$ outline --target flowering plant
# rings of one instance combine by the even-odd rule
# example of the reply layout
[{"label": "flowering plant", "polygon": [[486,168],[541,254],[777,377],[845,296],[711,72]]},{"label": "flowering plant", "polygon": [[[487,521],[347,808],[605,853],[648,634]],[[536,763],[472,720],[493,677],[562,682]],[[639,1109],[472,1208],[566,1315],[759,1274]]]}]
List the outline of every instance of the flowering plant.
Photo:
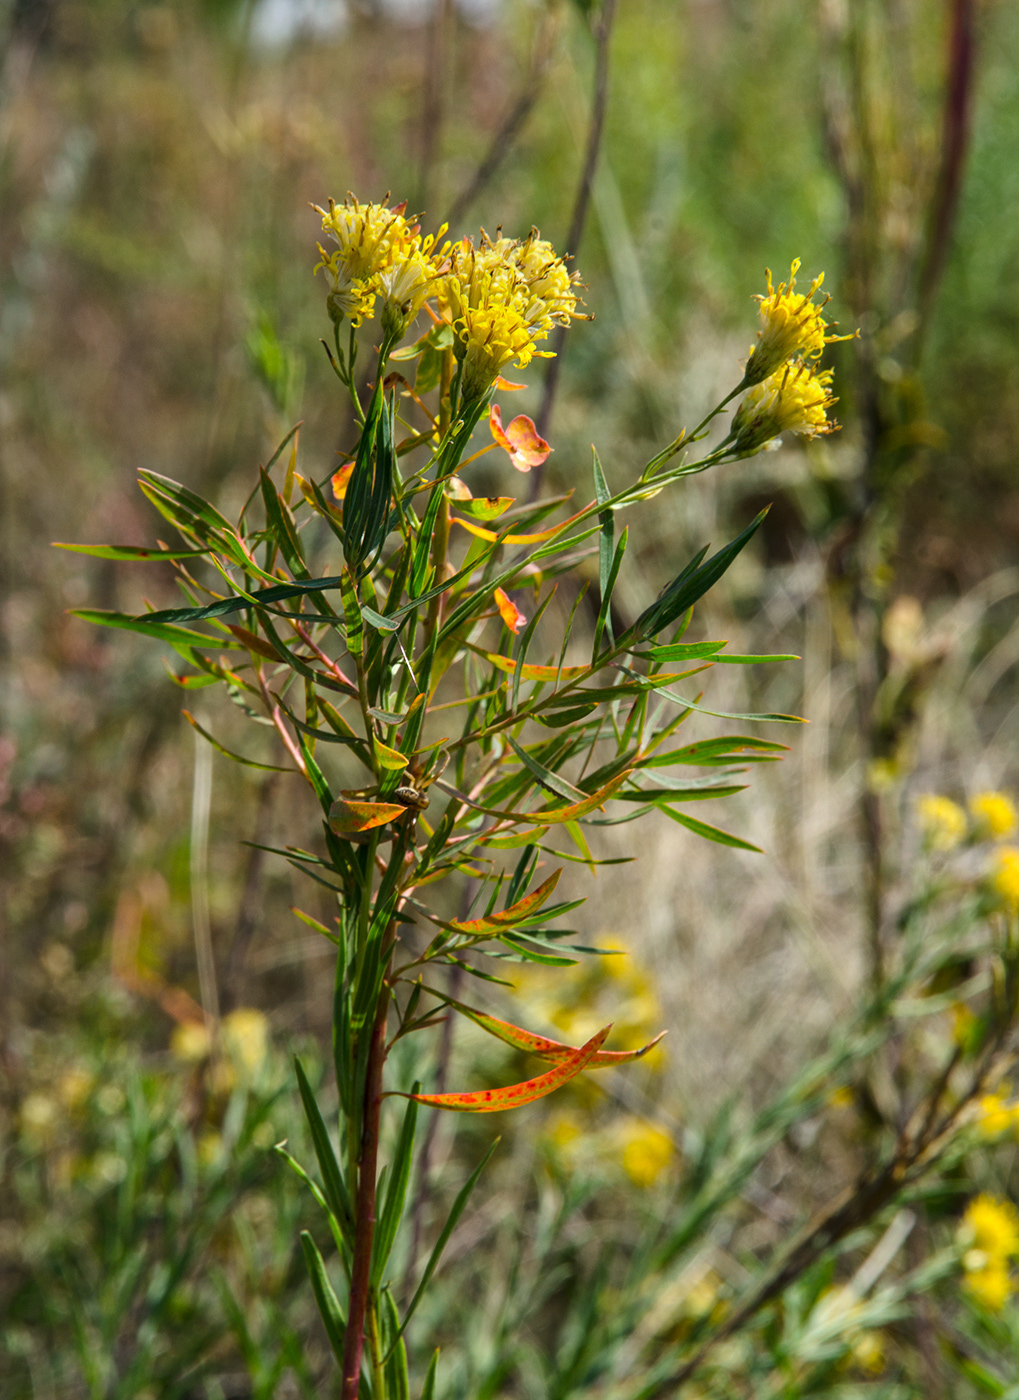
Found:
[{"label": "flowering plant", "polygon": [[[443,969],[499,985],[508,963],[567,966],[591,951],[558,922],[582,901],[555,899],[562,866],[544,876],[541,857],[597,867],[584,828],[662,813],[697,836],[752,850],[746,842],[689,814],[689,804],[738,792],[747,765],[777,759],[783,745],[744,734],[681,742],[682,723],[709,710],[683,684],[714,665],[788,659],[727,654],[725,641],[684,641],[694,604],[717,582],[759,528],[764,512],[714,554],[698,551],[629,626],[618,623],[611,606],[628,543],[616,517],[697,472],[756,453],[786,430],[808,437],[830,431],[831,374],[816,367],[830,334],[813,294],[795,294],[795,275],[761,299],[761,333],[737,387],[690,433],[679,433],[632,480],[613,484],[594,453],[592,501],[560,520],[561,499],[475,498],[466,480],[472,434],[484,417],[516,470],[540,468],[550,449],[523,414],[504,427],[493,394],[513,388],[501,374],[542,354],[551,330],[582,318],[577,275],[535,229],[522,239],[426,237],[404,207],[349,198],[320,211],[326,242],[320,249],[333,335],[327,353],[357,422],[357,444],[339,471],[299,471],[297,427],[279,445],[235,523],[185,486],[144,470],[141,490],[187,541],[184,548],[79,547],[105,557],[173,562],[186,605],[136,616],[88,610],[79,615],[168,642],[189,667],[174,679],[187,690],[222,683],[246,711],[274,727],[288,768],[308,783],[322,809],[322,840],[316,852],[291,846],[279,853],[332,892],[338,909],[332,926],[300,916],[336,946],[333,1055],[340,1110],[335,1138],[300,1063],[296,1071],[318,1161],[318,1183],[280,1147],[322,1205],[343,1271],[338,1286],[310,1234],[302,1238],[316,1298],[342,1373],[343,1400],[354,1400],[366,1374],[374,1397],[407,1395],[405,1332],[492,1148],[461,1188],[410,1299],[399,1308],[388,1278],[414,1167],[419,1107],[484,1114],[534,1102],[586,1071],[636,1060],[654,1044],[611,1050],[607,1025],[579,1045],[561,1044],[458,1000],[443,981]],[[508,1087],[433,1094],[386,1078],[391,1048],[455,1012],[546,1066],[535,1077]],[[598,556],[598,591],[586,637],[578,565],[590,552]],[[739,392],[746,392],[727,437],[696,455],[712,421]],[[381,1127],[396,1094],[405,1100],[389,1160],[380,1172]],[[467,893],[455,915],[432,891],[458,876]],[[374,354],[367,386],[357,371],[367,338]],[[256,761],[227,750],[189,714],[188,718],[220,751],[243,763]],[[409,344],[406,336],[423,312],[428,326]],[[270,475],[290,447],[281,485]],[[333,566],[318,563],[323,536]],[[787,714],[736,717],[792,721]]]}]

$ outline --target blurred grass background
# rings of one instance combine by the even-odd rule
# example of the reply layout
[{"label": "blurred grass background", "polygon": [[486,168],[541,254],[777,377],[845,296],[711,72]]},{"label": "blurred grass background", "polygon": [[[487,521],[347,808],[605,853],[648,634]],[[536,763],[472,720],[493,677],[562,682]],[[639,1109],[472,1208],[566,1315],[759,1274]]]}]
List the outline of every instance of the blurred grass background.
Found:
[{"label": "blurred grass background", "polygon": [[[0,878],[0,1153],[0,1308],[14,1318],[3,1395],[324,1394],[288,1339],[314,1330],[288,1231],[304,1207],[266,1153],[260,1123],[300,1136],[279,1092],[288,1071],[270,1055],[248,1097],[196,1085],[168,1050],[175,1020],[148,984],[197,994],[189,871],[195,743],[158,657],[136,638],[96,632],[66,613],[83,604],[130,610],[173,602],[165,576],[50,550],[51,540],[148,544],[166,530],[135,488],[139,466],[166,473],[235,512],[278,438],[300,416],[302,456],[321,476],[350,436],[318,338],[325,328],[311,201],[392,193],[458,236],[479,227],[565,239],[585,140],[594,54],[585,5],[564,0],[179,0],[5,0],[0,88]],[[888,889],[908,889],[919,850],[910,815],[916,793],[1008,787],[1015,782],[1019,501],[1019,10],[998,0],[981,5],[970,142],[956,224],[919,366],[906,361],[902,262],[924,218],[938,142],[948,7],[931,0],[843,7],[838,0],[620,0],[611,46],[611,98],[587,227],[577,257],[594,321],[570,332],[553,427],[549,487],[585,492],[591,441],[617,483],[727,391],[751,340],[764,267],[824,270],[844,329],[862,323],[869,381],[852,343],[835,355],[843,433],[701,477],[639,518],[619,598],[635,614],[691,549],[734,533],[764,501],[775,503],[757,542],[703,609],[698,624],[742,650],[795,650],[804,663],[710,680],[710,702],[724,709],[764,708],[805,714],[786,762],[758,775],[722,819],[768,855],[727,851],[654,826],[640,838],[641,864],[604,869],[587,916],[591,935],[619,938],[635,955],[628,999],[636,1034],[669,1026],[669,1049],[601,1137],[617,1146],[592,1172],[606,1181],[648,1112],[692,1132],[732,1095],[750,1112],[798,1068],[852,1003],[867,962],[858,807],[870,762],[855,716],[859,654],[841,575],[866,490],[866,395],[876,382],[908,401],[908,464],[901,474],[887,584],[907,625],[886,635],[897,746],[888,775]],[[209,844],[211,917],[223,1008],[262,1008],[277,1047],[316,1045],[329,1025],[329,957],[288,910],[324,911],[283,865],[240,844],[312,841],[315,815],[294,784],[215,761]],[[136,1331],[126,1299],[160,1292],[160,1155],[136,1144],[172,1132],[192,1138],[198,1180],[211,1173],[202,1238],[273,1343],[280,1371],[258,1372],[226,1296],[188,1374],[122,1364],[82,1382],[84,1354],[109,1355],[103,1326]],[[870,299],[860,292],[854,213],[832,153],[842,62],[832,37],[861,16],[872,55],[866,99],[877,136]],[[773,1233],[825,1191],[825,1172],[805,1139],[774,1172]],[[77,1316],[97,1282],[73,1277],[108,1247],[122,1293]],[[547,1112],[548,1152],[563,1151],[590,1108],[580,1101]],[[468,1035],[454,1045],[454,1073],[504,1072]],[[535,1012],[580,1035],[586,1017],[535,986]],[[275,1260],[257,1257],[267,1234],[244,1234],[244,1212],[280,1221]],[[117,1165],[147,1160],[129,1212]],[[183,1336],[190,1315],[175,1294],[157,1325]],[[633,827],[604,832],[605,854],[634,854]],[[483,1229],[514,1210],[510,1168]],[[640,1166],[613,1186],[639,1214]],[[507,488],[506,474],[485,465],[472,489]],[[113,975],[118,950],[129,949],[135,983]],[[540,374],[513,408],[537,412]],[[243,1144],[230,1168],[215,1166],[224,1140]],[[853,1160],[851,1129],[832,1160]],[[123,1100],[97,1103],[100,1080]]]}]

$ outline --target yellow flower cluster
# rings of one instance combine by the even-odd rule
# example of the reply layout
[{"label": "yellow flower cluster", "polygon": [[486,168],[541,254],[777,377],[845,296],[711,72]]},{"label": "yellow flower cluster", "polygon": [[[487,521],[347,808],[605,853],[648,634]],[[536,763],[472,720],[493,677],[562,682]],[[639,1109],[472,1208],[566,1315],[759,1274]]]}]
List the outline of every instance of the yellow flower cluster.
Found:
[{"label": "yellow flower cluster", "polygon": [[328,210],[319,209],[325,231],[337,247],[331,253],[319,244],[321,259],[315,270],[323,270],[331,284],[326,303],[336,325],[346,318],[355,327],[375,315],[377,298],[382,302],[380,317],[384,334],[393,342],[402,336],[428,298],[434,296],[440,312],[453,328],[455,354],[462,367],[462,390],[465,401],[478,400],[512,360],[524,367],[534,355],[546,353],[535,349],[555,325],[567,326],[579,315],[576,280],[551,245],[534,229],[522,240],[482,235],[477,247],[469,238],[454,245],[440,242],[448,226],[443,225],[436,236],[422,236],[419,224],[408,220],[404,205],[362,204],[350,194],[341,206],[330,201]]},{"label": "yellow flower cluster", "polygon": [[1019,910],[1019,848],[1008,846],[1000,848],[996,853],[992,871],[991,882],[994,891],[1013,912]]},{"label": "yellow flower cluster", "polygon": [[321,259],[315,270],[323,269],[331,285],[326,304],[336,324],[347,318],[355,328],[366,317],[373,316],[376,293],[384,290],[379,280],[384,273],[388,276],[388,292],[392,295],[394,281],[404,288],[404,274],[411,285],[416,286],[415,272],[421,271],[426,277],[432,276],[432,267],[426,263],[418,226],[407,222],[404,203],[393,208],[377,203],[362,204],[349,194],[341,206],[330,199],[328,211],[313,206],[322,217],[323,230],[338,247],[331,253],[319,244]]},{"label": "yellow flower cluster", "polygon": [[817,372],[804,361],[792,361],[749,389],[734,415],[732,433],[737,450],[746,455],[758,452],[785,431],[793,432],[808,439],[835,431],[838,425],[827,418],[827,411],[836,401],[830,394],[832,371]]},{"label": "yellow flower cluster", "polygon": [[1011,1086],[1006,1082],[998,1090],[983,1096],[979,1101],[980,1116],[977,1121],[977,1127],[981,1135],[987,1138],[996,1139],[1010,1132],[1019,1134],[1019,1103],[1009,1103],[1008,1098],[1011,1092]]},{"label": "yellow flower cluster", "polygon": [[653,1185],[672,1163],[677,1155],[675,1145],[669,1136],[651,1123],[633,1118],[623,1130],[621,1162],[625,1173],[634,1184],[644,1189]]},{"label": "yellow flower cluster", "polygon": [[792,261],[789,284],[779,283],[778,288],[773,287],[771,269],[766,270],[767,294],[759,297],[761,326],[757,344],[752,350],[745,369],[745,384],[753,385],[759,384],[795,358],[807,364],[820,358],[826,345],[835,341],[853,339],[853,335],[841,336],[827,334],[829,324],[821,314],[830,299],[827,295],[817,304],[813,299],[824,282],[823,272],[815,278],[806,294],[796,292],[796,274],[800,266],[800,258]]},{"label": "yellow flower cluster", "polygon": [[455,354],[463,369],[462,391],[465,401],[477,401],[512,360],[523,368],[533,356],[549,354],[535,349],[555,325],[567,326],[579,315],[574,275],[569,274],[563,258],[533,228],[525,239],[491,238],[482,231],[478,247],[465,238],[451,250],[447,274],[438,285],[438,303],[453,325]]},{"label": "yellow flower cluster", "polygon": [[964,1251],[962,1259],[966,1290],[989,1310],[1000,1311],[1014,1290],[1008,1262],[1019,1252],[1019,1213],[1011,1202],[982,1194],[971,1202],[964,1215],[958,1235],[959,1243]]},{"label": "yellow flower cluster", "polygon": [[796,293],[796,274],[801,260],[792,261],[789,282],[773,286],[770,268],[766,271],[767,293],[758,297],[761,323],[757,344],[751,349],[741,386],[749,389],[735,416],[732,432],[738,450],[745,455],[758,452],[788,430],[808,439],[837,430],[838,425],[827,417],[827,411],[836,401],[830,394],[831,371],[818,372],[815,365],[829,342],[854,338],[829,334],[830,325],[821,313],[829,298],[813,301],[823,282],[823,273],[813,280],[807,293]]},{"label": "yellow flower cluster", "polygon": [[927,845],[930,849],[941,851],[952,849],[965,838],[967,830],[967,820],[965,812],[961,806],[948,797],[935,794],[924,794],[917,799],[916,810],[919,823]]},{"label": "yellow flower cluster", "polygon": [[[916,808],[921,827],[931,848],[945,850],[959,844],[965,837],[970,827],[964,809],[950,798],[934,794],[926,794],[917,799]],[[1014,803],[1006,794],[998,791],[985,791],[975,795],[968,804],[972,827],[971,834],[976,839],[999,839],[1011,833],[1019,821]]]},{"label": "yellow flower cluster", "polygon": [[996,839],[1003,837],[1014,831],[1019,820],[1014,803],[1007,795],[997,791],[985,791],[975,795],[969,802],[969,810],[978,834]]}]

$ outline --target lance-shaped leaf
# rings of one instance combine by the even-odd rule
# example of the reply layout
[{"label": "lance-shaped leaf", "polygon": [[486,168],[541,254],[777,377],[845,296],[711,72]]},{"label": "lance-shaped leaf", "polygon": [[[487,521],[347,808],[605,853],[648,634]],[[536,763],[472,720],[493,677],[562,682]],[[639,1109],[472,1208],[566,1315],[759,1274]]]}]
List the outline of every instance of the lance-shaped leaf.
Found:
[{"label": "lance-shaped leaf", "polygon": [[533,1102],[550,1094],[586,1069],[603,1044],[611,1029],[611,1024],[597,1033],[579,1049],[573,1052],[553,1069],[538,1077],[499,1089],[489,1089],[471,1092],[408,1096],[423,1104],[448,1111],[483,1113],[507,1110]]},{"label": "lance-shaped leaf", "polygon": [[329,825],[337,835],[347,836],[372,830],[406,815],[408,809],[400,804],[378,803],[340,798],[333,803],[329,815]]},{"label": "lance-shaped leaf", "polygon": [[533,814],[524,814],[520,819],[536,824],[566,823],[587,815],[603,805],[616,791],[629,776],[632,770],[628,769],[614,777],[595,793],[583,801],[565,807],[544,810]]},{"label": "lance-shaped leaf", "polygon": [[548,900],[555,888],[562,873],[561,869],[556,871],[531,893],[502,911],[495,911],[479,918],[468,921],[453,921],[445,925],[452,932],[473,937],[496,935],[513,928],[540,909]]},{"label": "lance-shaped leaf", "polygon": [[520,534],[496,532],[459,517],[452,517],[452,522],[460,525],[474,536],[489,542],[499,542],[503,544],[527,544],[544,542],[552,539],[561,533],[585,512],[580,512],[558,524],[540,532]]},{"label": "lance-shaped leaf", "polygon": [[71,615],[95,624],[136,632],[168,643],[183,655],[200,646],[208,649],[237,650],[241,644],[228,637],[208,635],[173,625],[160,622],[157,614],[134,616],[114,611],[97,609],[76,609],[71,611]]},{"label": "lance-shaped leaf", "polygon": [[209,548],[180,550],[154,549],[130,546],[96,545],[85,545],[61,542],[52,542],[54,547],[95,557],[120,561],[141,562],[166,561],[205,556],[210,552]]},{"label": "lance-shaped leaf", "polygon": [[[578,1053],[578,1049],[525,1030],[513,1024],[477,1010],[438,992],[432,992],[487,1032],[514,1048],[554,1063],[561,1063]],[[588,1064],[589,1069],[616,1066],[642,1058],[660,1042],[667,1032],[663,1031],[639,1049],[623,1051],[597,1051]]]},{"label": "lance-shaped leaf", "polygon": [[302,1231],[300,1238],[317,1305],[331,1348],[338,1363],[342,1365],[346,1322],[340,1305],[328,1277],[324,1262],[312,1237],[308,1231]]},{"label": "lance-shaped leaf", "polygon": [[525,663],[521,667],[513,658],[489,652],[474,646],[469,646],[470,650],[483,657],[499,670],[514,676],[519,668],[521,679],[547,682],[570,681],[589,672],[590,668],[586,666],[559,667]]},{"label": "lance-shaped leaf", "polygon": [[656,601],[642,613],[631,630],[632,634],[642,637],[652,637],[678,619],[719,580],[759,527],[768,512],[765,507],[744,531],[702,564],[703,552],[692,561],[662,593]]}]

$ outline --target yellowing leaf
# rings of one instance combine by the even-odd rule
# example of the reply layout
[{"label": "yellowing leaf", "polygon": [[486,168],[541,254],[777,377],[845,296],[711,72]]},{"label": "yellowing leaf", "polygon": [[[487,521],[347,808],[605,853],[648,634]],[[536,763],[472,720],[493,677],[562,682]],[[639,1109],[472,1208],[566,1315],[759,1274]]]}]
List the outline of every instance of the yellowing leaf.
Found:
[{"label": "yellowing leaf", "polygon": [[382,767],[388,770],[395,771],[405,768],[409,761],[407,757],[399,752],[383,744],[375,737],[374,742],[374,749],[377,760]]},{"label": "yellowing leaf", "polygon": [[[515,1048],[555,1063],[562,1063],[578,1052],[575,1048],[525,1030],[510,1023],[474,1009],[444,995],[441,999],[489,1033]],[[659,1043],[667,1032],[663,1031],[639,1049],[624,1051],[598,1051],[589,1062],[588,1069],[614,1066],[640,1059]]]},{"label": "yellowing leaf", "polygon": [[345,836],[370,830],[406,815],[408,809],[400,804],[378,803],[340,798],[334,802],[330,811],[329,822],[331,829],[338,835]]},{"label": "yellowing leaf", "polygon": [[600,807],[623,783],[630,775],[633,770],[628,769],[613,778],[594,794],[585,800],[565,807],[523,815],[520,819],[539,825],[568,822],[583,816]]},{"label": "yellowing leaf", "polygon": [[464,922],[453,921],[444,926],[454,932],[474,937],[495,934],[511,929],[523,919],[537,911],[550,897],[560,878],[561,870],[557,870],[532,892],[505,910],[495,912],[480,918]]},{"label": "yellowing leaf", "polygon": [[527,620],[524,614],[519,610],[505,591],[497,587],[494,592],[494,598],[500,615],[504,623],[511,632],[516,633],[526,624]]},{"label": "yellowing leaf", "polygon": [[494,441],[506,451],[514,468],[526,474],[534,467],[544,463],[552,450],[549,444],[539,435],[532,419],[525,415],[518,415],[503,429],[500,407],[493,403],[490,412],[490,428]]},{"label": "yellowing leaf", "polygon": [[504,1088],[461,1093],[451,1093],[432,1095],[408,1095],[420,1103],[451,1111],[484,1113],[507,1110],[535,1101],[553,1092],[588,1067],[600,1049],[611,1029],[611,1025],[603,1029],[549,1072],[535,1078]]},{"label": "yellowing leaf", "polygon": [[501,515],[514,504],[515,498],[498,496],[500,497],[476,497],[465,503],[461,501],[461,508],[476,519],[484,521],[494,519]]},{"label": "yellowing leaf", "polygon": [[[561,681],[571,681],[586,673],[591,668],[584,666],[564,667],[560,669],[554,666],[548,666],[525,663],[521,668],[521,679],[551,682],[556,682],[557,678]],[[508,674],[516,675],[517,663],[511,658],[488,652],[473,646],[471,649],[489,661],[498,669]]]},{"label": "yellowing leaf", "polygon": [[[501,536],[501,544],[523,544],[538,543],[549,540],[564,530],[585,512],[580,512],[547,530],[529,534],[506,534]],[[458,524],[477,537],[492,542],[500,539],[499,534],[460,517],[452,517],[452,522]]]}]

